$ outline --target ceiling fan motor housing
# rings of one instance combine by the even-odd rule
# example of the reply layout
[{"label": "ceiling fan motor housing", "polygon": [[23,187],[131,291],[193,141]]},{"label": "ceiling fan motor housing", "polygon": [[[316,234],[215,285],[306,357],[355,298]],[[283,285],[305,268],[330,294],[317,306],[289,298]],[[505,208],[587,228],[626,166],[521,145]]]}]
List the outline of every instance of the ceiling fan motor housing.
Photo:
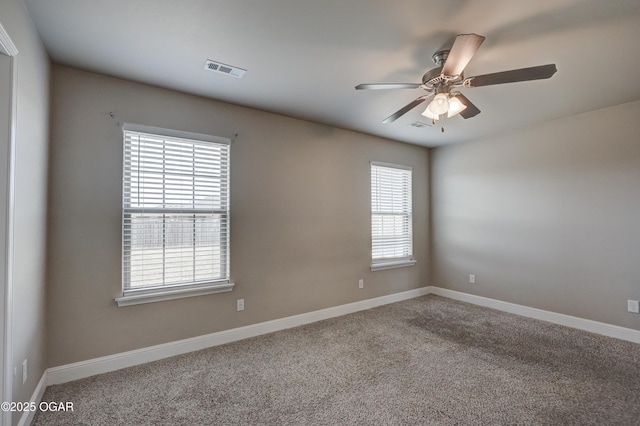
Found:
[{"label": "ceiling fan motor housing", "polygon": [[442,77],[442,67],[438,67],[430,70],[425,73],[422,78],[422,84],[428,88],[432,89],[445,80]]},{"label": "ceiling fan motor housing", "polygon": [[422,84],[426,90],[440,92],[439,88],[446,86],[447,87],[451,87],[451,86],[461,82],[464,78],[463,74],[455,78],[452,78],[448,76],[445,76],[442,72],[443,67],[439,67],[430,70],[425,73],[422,78]]}]

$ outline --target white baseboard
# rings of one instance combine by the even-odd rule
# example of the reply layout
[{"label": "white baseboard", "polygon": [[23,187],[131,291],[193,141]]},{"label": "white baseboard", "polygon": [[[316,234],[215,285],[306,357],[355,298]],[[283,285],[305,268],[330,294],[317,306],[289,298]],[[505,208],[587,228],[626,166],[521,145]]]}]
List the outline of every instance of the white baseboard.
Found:
[{"label": "white baseboard", "polygon": [[394,294],[356,302],[293,316],[269,321],[182,340],[79,362],[47,369],[48,376],[46,384],[51,385],[59,384],[158,360],[256,336],[348,314],[429,294],[432,287],[425,287]]},{"label": "white baseboard", "polygon": [[[47,370],[45,370],[34,391],[29,402],[33,402],[37,406],[39,405],[46,389],[47,383]],[[29,426],[33,420],[33,419],[37,411],[24,411],[18,422],[17,426]]]},{"label": "white baseboard", "polygon": [[640,331],[562,314],[437,287],[428,286],[417,289],[329,308],[210,334],[93,359],[51,368],[46,371],[46,385],[59,384],[187,353],[281,330],[315,322],[417,297],[433,294],[527,317],[587,331],[640,344]]},{"label": "white baseboard", "polygon": [[618,326],[586,319],[553,312],[502,301],[442,288],[438,287],[431,287],[431,294],[437,295],[490,308],[522,316],[582,330],[636,343],[640,343],[640,331]]}]

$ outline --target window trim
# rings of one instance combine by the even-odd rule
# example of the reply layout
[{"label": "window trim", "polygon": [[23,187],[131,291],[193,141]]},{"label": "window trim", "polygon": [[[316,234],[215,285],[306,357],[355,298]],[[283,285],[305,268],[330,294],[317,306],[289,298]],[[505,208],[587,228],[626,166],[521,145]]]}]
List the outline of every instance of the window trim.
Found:
[{"label": "window trim", "polygon": [[123,292],[123,296],[114,298],[119,308],[120,307],[170,300],[232,291],[235,285],[235,283],[225,281],[223,282],[204,284],[184,284],[180,285],[159,287],[156,289],[147,288],[143,290],[130,290]]},{"label": "window trim", "polygon": [[370,271],[377,271],[389,269],[399,268],[403,267],[414,266],[417,262],[415,259],[409,258],[408,259],[389,261],[383,261],[372,263],[370,265]]},{"label": "window trim", "polygon": [[[185,284],[159,285],[154,287],[134,288],[124,289],[124,276],[121,280],[122,295],[114,299],[118,307],[120,307],[164,301],[232,291],[235,285],[230,279],[218,280],[210,280]],[[195,141],[231,145],[231,139],[222,137],[150,126],[128,123],[123,123],[122,129],[123,133],[127,131],[151,134],[162,137],[186,139]],[[230,257],[230,243],[229,232],[227,232],[227,259]],[[230,216],[228,207],[227,212],[227,230],[230,230]],[[230,182],[227,182],[228,190],[226,197],[230,198]],[[121,235],[124,235],[124,213],[123,215]],[[121,259],[124,267],[124,256],[121,252]],[[229,268],[229,259],[226,266]],[[230,151],[228,159],[230,164]]]},{"label": "window trim", "polygon": [[[371,222],[371,256],[370,271],[376,271],[413,266],[417,263],[416,259],[413,256],[413,223],[411,225],[411,255],[406,257],[382,258],[374,260],[372,256],[373,246],[373,224]],[[369,171],[370,181],[370,197],[372,197],[372,193],[373,183],[371,179],[371,170],[372,166],[376,166],[404,170],[411,172],[411,186],[412,190],[410,195],[411,199],[411,221],[413,222],[413,167],[390,163],[374,161],[370,161]],[[370,198],[370,216],[374,215],[371,206],[372,202],[372,198]]]}]

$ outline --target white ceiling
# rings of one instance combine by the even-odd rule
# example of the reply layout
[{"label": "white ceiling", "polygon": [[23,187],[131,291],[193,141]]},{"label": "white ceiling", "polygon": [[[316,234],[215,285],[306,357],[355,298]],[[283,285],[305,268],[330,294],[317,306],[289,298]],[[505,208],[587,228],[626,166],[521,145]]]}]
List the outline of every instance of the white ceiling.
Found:
[{"label": "white ceiling", "polygon": [[[640,0],[321,0],[24,0],[53,62],[238,104],[425,146],[472,140],[554,119],[640,99],[640,47]],[[420,115],[420,106],[390,125],[380,121],[425,92],[421,90],[357,91],[353,87],[360,83],[397,82],[419,83],[424,72],[435,67],[430,56],[437,51],[450,47],[458,33],[477,33],[487,38],[464,72],[469,76],[551,63],[557,64],[558,71],[551,79],[461,90],[483,113],[466,120],[458,116],[444,121],[445,133],[438,127],[415,128],[408,125],[414,121],[429,121]],[[204,70],[206,58],[248,69],[243,79],[238,79]]]}]

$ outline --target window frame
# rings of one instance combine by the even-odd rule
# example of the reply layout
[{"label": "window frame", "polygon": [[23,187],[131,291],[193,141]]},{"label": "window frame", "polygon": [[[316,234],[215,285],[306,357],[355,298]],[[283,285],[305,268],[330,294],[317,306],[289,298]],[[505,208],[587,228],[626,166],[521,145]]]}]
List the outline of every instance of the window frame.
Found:
[{"label": "window frame", "polygon": [[[395,164],[375,161],[371,161],[369,169],[370,181],[370,191],[371,245],[370,249],[371,259],[370,269],[373,271],[412,266],[416,264],[416,260],[413,256],[413,167]],[[374,192],[374,184],[373,177],[374,167],[403,170],[409,172],[410,178],[409,197],[409,213],[402,216],[408,216],[409,228],[408,236],[409,244],[408,248],[409,252],[409,256],[397,256],[382,258],[374,258],[374,247],[375,243],[374,224],[374,214],[381,214],[374,211],[374,202],[377,195]]]},{"label": "window frame", "polygon": [[[202,134],[128,123],[122,125],[122,185],[121,202],[122,218],[121,241],[121,263],[122,267],[121,280],[122,296],[114,298],[119,307],[209,294],[232,291],[234,286],[230,279],[230,167],[231,163],[230,152],[231,140],[227,138]],[[160,284],[156,286],[147,286],[139,288],[125,288],[125,266],[127,262],[125,255],[125,215],[136,209],[125,208],[125,190],[126,132],[140,133],[160,138],[181,139],[198,143],[211,143],[228,146],[226,170],[227,177],[226,186],[226,217],[226,232],[225,239],[226,251],[223,255],[226,263],[224,279],[196,281],[192,282],[169,284]],[[162,207],[154,208],[146,209],[151,213],[167,209]],[[200,209],[185,209],[190,212],[192,210],[194,215],[198,214]],[[217,209],[211,208],[212,213]]]}]

